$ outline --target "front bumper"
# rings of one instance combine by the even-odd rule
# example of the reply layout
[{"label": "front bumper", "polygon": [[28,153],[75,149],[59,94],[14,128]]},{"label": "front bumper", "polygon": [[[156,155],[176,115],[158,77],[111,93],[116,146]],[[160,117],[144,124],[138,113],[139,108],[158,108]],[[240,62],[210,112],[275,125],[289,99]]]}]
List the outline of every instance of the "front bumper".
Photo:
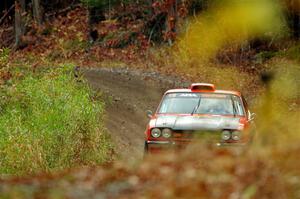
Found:
[{"label": "front bumper", "polygon": [[[192,141],[146,141],[146,151],[149,152],[157,152],[169,149],[181,149],[186,147]],[[216,146],[217,147],[243,147],[247,145],[247,143],[241,142],[217,142],[212,144]]]}]

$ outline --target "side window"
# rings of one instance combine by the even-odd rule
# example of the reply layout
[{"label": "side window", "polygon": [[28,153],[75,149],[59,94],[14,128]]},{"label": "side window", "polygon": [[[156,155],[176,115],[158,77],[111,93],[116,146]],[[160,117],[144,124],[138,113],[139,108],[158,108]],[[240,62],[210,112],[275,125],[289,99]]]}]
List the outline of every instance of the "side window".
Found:
[{"label": "side window", "polygon": [[249,120],[250,118],[250,112],[248,108],[248,105],[243,95],[242,97],[241,97],[246,111],[247,117]]},{"label": "side window", "polygon": [[237,115],[245,115],[243,104],[240,98],[236,96],[233,96],[234,105],[236,109]]}]

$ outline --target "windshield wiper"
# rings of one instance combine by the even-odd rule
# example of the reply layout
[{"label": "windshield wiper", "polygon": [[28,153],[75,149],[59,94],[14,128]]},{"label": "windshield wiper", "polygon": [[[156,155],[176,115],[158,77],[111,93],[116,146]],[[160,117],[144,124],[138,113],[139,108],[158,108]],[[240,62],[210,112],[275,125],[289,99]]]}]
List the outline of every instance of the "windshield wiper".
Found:
[{"label": "windshield wiper", "polygon": [[201,102],[201,98],[200,96],[197,104],[194,108],[191,114],[192,116],[194,114],[199,107]]}]

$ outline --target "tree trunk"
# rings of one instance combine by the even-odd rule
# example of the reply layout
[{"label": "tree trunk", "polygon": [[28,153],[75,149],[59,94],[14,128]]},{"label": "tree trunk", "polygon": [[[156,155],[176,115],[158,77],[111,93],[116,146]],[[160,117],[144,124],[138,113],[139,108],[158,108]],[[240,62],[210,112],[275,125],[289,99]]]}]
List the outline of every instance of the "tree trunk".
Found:
[{"label": "tree trunk", "polygon": [[285,2],[287,7],[286,12],[287,21],[290,29],[293,37],[299,39],[300,37],[300,1],[294,0],[290,0]]},{"label": "tree trunk", "polygon": [[89,7],[87,11],[88,11],[88,36],[90,43],[92,43],[97,39],[95,35],[94,35],[95,33],[93,29],[93,26],[95,22],[94,16],[95,14],[95,8],[93,8]]},{"label": "tree trunk", "polygon": [[23,12],[26,12],[26,0],[19,0],[21,8],[22,8]]},{"label": "tree trunk", "polygon": [[25,25],[24,14],[26,10],[25,9],[25,0],[16,0],[15,3],[15,47],[18,49],[22,44],[22,37],[24,36],[25,32]]},{"label": "tree trunk", "polygon": [[40,0],[32,0],[33,9],[33,13],[34,19],[37,23],[38,25],[42,25],[43,21],[43,9],[41,5]]},{"label": "tree trunk", "polygon": [[105,18],[103,10],[98,8],[92,7],[88,7],[88,30],[89,34],[88,36],[89,40],[91,43],[95,42],[98,38],[98,33],[96,29],[94,29],[94,25],[101,21],[105,20]]},{"label": "tree trunk", "polygon": [[169,0],[168,4],[168,15],[166,23],[166,38],[169,44],[172,45],[175,39],[176,35],[176,31],[177,15],[177,0]]}]

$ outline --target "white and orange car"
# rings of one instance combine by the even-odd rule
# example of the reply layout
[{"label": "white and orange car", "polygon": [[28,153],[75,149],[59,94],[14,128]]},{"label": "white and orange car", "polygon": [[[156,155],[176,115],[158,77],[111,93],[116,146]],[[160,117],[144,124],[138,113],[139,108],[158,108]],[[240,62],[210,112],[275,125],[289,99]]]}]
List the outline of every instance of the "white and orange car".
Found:
[{"label": "white and orange car", "polygon": [[252,135],[246,131],[254,117],[248,109],[246,101],[240,93],[235,91],[216,90],[214,84],[202,83],[194,83],[187,89],[172,89],[167,91],[164,95],[159,105],[157,110],[153,115],[151,111],[146,112],[150,119],[145,132],[145,152],[152,152],[159,151],[165,147],[185,145],[197,137],[201,138],[201,135],[211,135],[213,141],[217,146],[230,145],[244,145],[252,139]]}]

